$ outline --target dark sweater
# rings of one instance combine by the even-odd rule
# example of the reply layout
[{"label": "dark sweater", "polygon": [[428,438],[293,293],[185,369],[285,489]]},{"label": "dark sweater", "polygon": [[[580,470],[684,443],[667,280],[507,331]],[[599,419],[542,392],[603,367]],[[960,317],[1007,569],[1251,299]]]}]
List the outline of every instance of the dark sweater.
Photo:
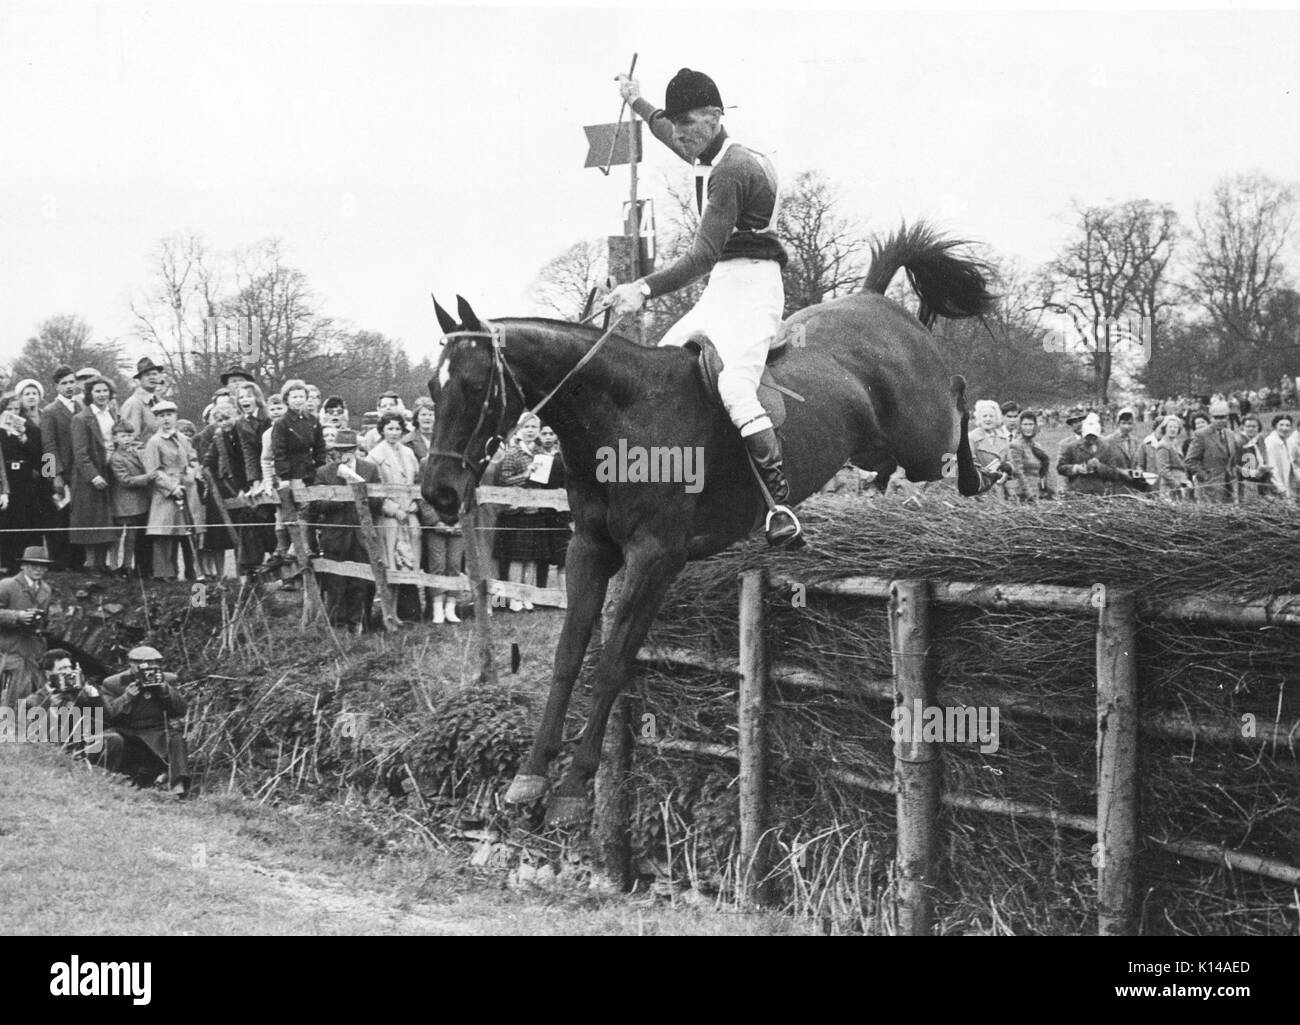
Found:
[{"label": "dark sweater", "polygon": [[[669,293],[708,273],[717,262],[734,259],[771,259],[783,267],[789,258],[779,239],[768,229],[776,202],[778,186],[775,172],[766,157],[734,142],[712,168],[707,184],[707,201],[692,248],[674,263],[645,277],[653,297]],[[637,113],[646,121],[655,137],[686,160],[675,144],[671,123],[642,97],[632,104]],[[724,128],[700,157],[700,163],[709,165],[728,139]]]}]

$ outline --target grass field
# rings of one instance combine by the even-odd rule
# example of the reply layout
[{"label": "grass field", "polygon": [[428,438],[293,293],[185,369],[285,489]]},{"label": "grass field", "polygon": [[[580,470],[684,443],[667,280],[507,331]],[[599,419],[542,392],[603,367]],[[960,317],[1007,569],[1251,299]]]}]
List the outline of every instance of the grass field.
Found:
[{"label": "grass field", "polygon": [[666,904],[648,897],[605,897],[559,888],[504,889],[501,874],[470,868],[464,856],[413,837],[409,845],[379,853],[362,825],[339,809],[270,808],[233,795],[207,795],[188,803],[131,788],[41,745],[0,744],[0,870],[7,883],[0,891],[0,933],[17,934],[246,935],[430,934],[435,935],[708,935],[796,933],[812,927],[775,915],[740,915]]}]

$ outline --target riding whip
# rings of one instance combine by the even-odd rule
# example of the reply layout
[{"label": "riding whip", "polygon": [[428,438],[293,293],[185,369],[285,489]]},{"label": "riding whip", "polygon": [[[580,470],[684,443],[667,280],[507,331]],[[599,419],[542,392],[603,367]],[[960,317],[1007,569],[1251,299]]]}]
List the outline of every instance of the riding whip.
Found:
[{"label": "riding whip", "polygon": [[[623,117],[629,103],[625,98],[621,105],[615,132],[612,138],[606,165],[600,169],[603,175],[608,176],[611,168],[617,142],[623,121]],[[634,53],[628,73],[629,79],[633,75],[637,62],[638,54]]]}]

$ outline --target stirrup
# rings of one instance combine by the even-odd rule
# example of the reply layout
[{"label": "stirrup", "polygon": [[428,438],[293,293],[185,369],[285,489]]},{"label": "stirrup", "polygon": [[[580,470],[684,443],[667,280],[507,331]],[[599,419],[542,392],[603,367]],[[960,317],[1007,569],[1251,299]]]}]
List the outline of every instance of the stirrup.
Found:
[{"label": "stirrup", "polygon": [[[804,544],[802,536],[802,526],[791,508],[785,505],[775,504],[769,509],[766,517],[764,527],[769,543],[774,546],[783,548],[800,547]],[[772,533],[772,518],[779,514],[787,515],[794,528],[794,534],[773,540]]]}]

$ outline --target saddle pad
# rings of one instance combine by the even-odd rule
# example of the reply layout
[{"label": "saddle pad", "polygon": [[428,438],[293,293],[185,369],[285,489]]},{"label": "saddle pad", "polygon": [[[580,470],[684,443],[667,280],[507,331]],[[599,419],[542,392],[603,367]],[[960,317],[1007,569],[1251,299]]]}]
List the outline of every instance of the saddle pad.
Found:
[{"label": "saddle pad", "polygon": [[[757,398],[772,421],[774,428],[780,428],[786,419],[785,396],[789,396],[797,401],[804,401],[804,397],[782,385],[773,374],[771,362],[765,367],[757,391]],[[697,366],[706,391],[717,406],[723,408],[717,385],[718,375],[723,366],[723,362],[714,345],[706,336],[698,335],[688,340],[684,347],[698,352]],[[784,352],[777,351],[778,356]]]}]

